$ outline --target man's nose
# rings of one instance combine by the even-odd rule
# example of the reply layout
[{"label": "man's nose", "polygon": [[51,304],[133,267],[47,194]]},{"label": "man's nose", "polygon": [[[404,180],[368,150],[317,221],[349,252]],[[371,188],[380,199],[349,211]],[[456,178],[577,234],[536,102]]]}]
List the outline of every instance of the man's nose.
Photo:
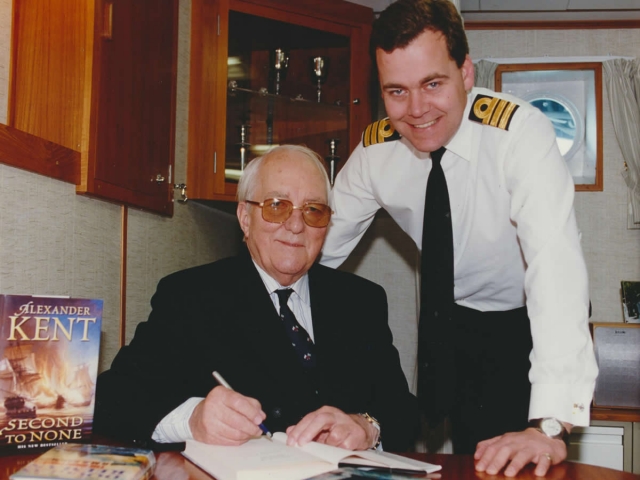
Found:
[{"label": "man's nose", "polygon": [[411,93],[409,96],[409,113],[412,117],[419,118],[430,110],[431,106],[428,98],[420,93]]},{"label": "man's nose", "polygon": [[302,211],[299,209],[294,209],[291,215],[284,224],[286,229],[294,233],[301,233],[306,226],[302,215]]}]

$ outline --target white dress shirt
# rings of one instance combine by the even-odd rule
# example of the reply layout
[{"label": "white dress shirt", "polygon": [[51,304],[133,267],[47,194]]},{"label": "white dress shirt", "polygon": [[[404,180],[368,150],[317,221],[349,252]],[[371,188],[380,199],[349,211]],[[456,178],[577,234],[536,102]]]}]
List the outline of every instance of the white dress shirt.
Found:
[{"label": "white dress shirt", "polygon": [[[455,303],[481,311],[505,311],[527,305],[533,338],[532,367],[529,376],[532,386],[529,419],[551,416],[575,425],[588,425],[590,404],[594,389],[597,370],[588,324],[588,278],[573,207],[574,183],[556,144],[554,129],[544,114],[526,102],[506,94],[475,88],[469,94],[463,119],[458,131],[449,143],[441,163],[446,177],[451,205],[454,246]],[[366,146],[360,143],[338,175],[330,198],[334,212],[322,253],[321,263],[335,267],[342,263],[361,239],[379,208],[384,208],[421,249],[426,182],[431,168],[430,154],[417,151],[405,138]],[[519,105],[506,129],[482,124],[468,118],[476,94],[502,98]]]},{"label": "white dress shirt", "polygon": [[[273,302],[277,312],[280,311],[278,297],[275,290],[286,288],[290,288],[294,291],[290,296],[287,303],[299,322],[305,329],[313,341],[314,339],[308,279],[308,274],[304,275],[292,285],[285,287],[281,285],[254,262],[257,269]],[[203,398],[199,397],[191,397],[164,417],[157,425],[152,435],[153,440],[164,443],[175,442],[181,442],[194,439],[189,424],[189,420],[194,410]]]},{"label": "white dress shirt", "polygon": [[313,328],[308,281],[308,274],[304,275],[298,280],[288,287],[281,286],[277,281],[270,276],[254,262],[255,265],[266,287],[269,292],[276,311],[280,311],[279,300],[275,290],[286,288],[290,288],[294,291],[289,298],[287,303],[299,323],[308,333],[312,341],[315,341],[313,332]]}]

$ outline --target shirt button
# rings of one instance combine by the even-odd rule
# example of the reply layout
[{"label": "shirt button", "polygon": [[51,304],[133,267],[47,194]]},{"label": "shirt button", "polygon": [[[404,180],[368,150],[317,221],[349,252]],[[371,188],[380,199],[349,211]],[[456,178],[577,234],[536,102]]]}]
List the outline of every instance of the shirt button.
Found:
[{"label": "shirt button", "polygon": [[272,416],[275,418],[280,418],[282,415],[282,410],[280,407],[276,407],[272,409]]}]

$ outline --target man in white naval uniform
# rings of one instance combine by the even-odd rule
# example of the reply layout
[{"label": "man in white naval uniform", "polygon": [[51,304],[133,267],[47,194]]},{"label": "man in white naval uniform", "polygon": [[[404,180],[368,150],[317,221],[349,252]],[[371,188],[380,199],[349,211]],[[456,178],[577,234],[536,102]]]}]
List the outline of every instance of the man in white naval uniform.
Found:
[{"label": "man in white naval uniform", "polygon": [[[378,209],[384,208],[421,249],[426,185],[432,167],[431,152],[447,147],[441,162],[449,195],[453,238],[454,302],[447,341],[455,356],[455,382],[435,382],[427,387],[434,398],[453,389],[444,411],[435,412],[428,401],[422,406],[428,419],[439,420],[438,414],[448,415],[452,421],[454,449],[457,453],[475,452],[477,470],[495,474],[504,467],[506,476],[514,476],[526,463],[536,463],[535,475],[545,475],[550,466],[566,459],[566,436],[573,425],[587,426],[597,370],[588,324],[589,309],[588,278],[573,207],[574,184],[557,146],[553,127],[543,113],[517,97],[473,87],[474,70],[460,16],[450,0],[398,0],[387,8],[374,23],[371,44],[377,65],[382,95],[389,118],[372,123],[337,177],[330,201],[335,212],[323,250],[321,264],[338,267],[362,238]],[[418,365],[419,381],[429,378],[426,365]]]}]

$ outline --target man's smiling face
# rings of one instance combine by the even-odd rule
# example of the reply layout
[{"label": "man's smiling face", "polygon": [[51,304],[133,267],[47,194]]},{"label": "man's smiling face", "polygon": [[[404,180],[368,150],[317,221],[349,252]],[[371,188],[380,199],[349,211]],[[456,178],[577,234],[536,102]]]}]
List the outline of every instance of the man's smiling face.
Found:
[{"label": "man's smiling face", "polygon": [[472,88],[474,80],[474,70],[472,60],[467,56],[462,66],[458,67],[449,54],[444,36],[439,32],[426,30],[405,47],[396,49],[389,53],[378,48],[376,55],[380,85],[386,110],[395,129],[417,149],[424,152],[431,152],[447,144],[455,134],[460,125],[467,100],[467,90]]},{"label": "man's smiling face", "polygon": [[[283,286],[291,285],[308,271],[319,254],[325,239],[327,227],[309,227],[303,220],[301,210],[296,209],[284,223],[271,223],[263,220],[261,208],[240,201],[238,211],[238,216],[251,256],[262,269]],[[246,200],[261,202],[270,198],[288,199],[296,206],[300,206],[307,202],[316,202],[327,204],[326,180],[316,166],[301,152],[285,152],[273,153],[266,158],[260,168],[253,197]]]}]

